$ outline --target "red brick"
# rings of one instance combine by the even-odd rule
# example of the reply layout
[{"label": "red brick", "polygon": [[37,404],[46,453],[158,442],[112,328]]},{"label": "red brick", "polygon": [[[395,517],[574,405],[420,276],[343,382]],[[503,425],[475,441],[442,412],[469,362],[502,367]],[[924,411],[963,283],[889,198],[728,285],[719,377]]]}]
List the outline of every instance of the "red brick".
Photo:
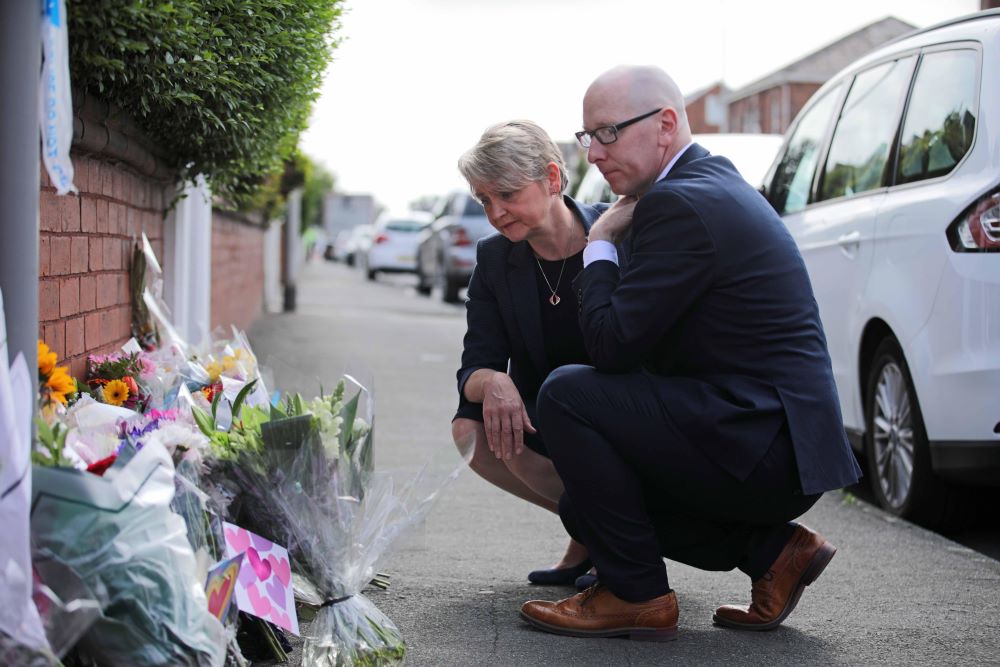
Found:
[{"label": "red brick", "polygon": [[109,201],[102,199],[96,201],[97,215],[97,225],[96,229],[98,233],[107,233],[109,224],[108,220],[109,216]]},{"label": "red brick", "polygon": [[130,240],[122,244],[122,267],[127,271],[131,271],[133,248],[135,244],[130,238]]},{"label": "red brick", "polygon": [[117,338],[117,332],[115,326],[114,310],[104,310],[99,313],[101,332],[101,339],[103,344],[113,343]]},{"label": "red brick", "polygon": [[39,208],[40,220],[40,229],[43,231],[49,231],[58,232],[62,230],[60,206],[59,198],[52,191],[42,191],[40,194]]},{"label": "red brick", "polygon": [[71,194],[60,196],[60,206],[63,232],[79,232],[81,229],[81,210],[79,197]]},{"label": "red brick", "polygon": [[45,277],[50,275],[50,238],[48,234],[41,234],[39,240],[39,277]]},{"label": "red brick", "polygon": [[118,315],[119,323],[118,325],[121,336],[127,340],[131,335],[131,311],[130,306],[126,305],[118,309]]},{"label": "red brick", "polygon": [[116,270],[121,268],[120,263],[120,253],[116,251],[119,245],[119,240],[115,238],[103,238],[103,268],[106,270]]},{"label": "red brick", "polygon": [[89,167],[87,158],[80,156],[73,155],[72,158],[74,169],[74,183],[81,195],[89,191]]},{"label": "red brick", "polygon": [[92,236],[88,238],[89,250],[89,268],[91,272],[103,270],[103,239],[96,236]]},{"label": "red brick", "polygon": [[102,345],[101,337],[100,318],[100,313],[88,313],[85,318],[85,343],[87,351],[92,353]]},{"label": "red brick", "polygon": [[117,274],[102,273],[97,276],[97,285],[96,304],[97,308],[105,308],[114,304],[117,300]]},{"label": "red brick", "polygon": [[138,238],[142,231],[142,215],[135,208],[128,208],[128,216],[127,231],[122,232],[132,238]]},{"label": "red brick", "polygon": [[51,275],[65,275],[71,273],[71,242],[70,237],[62,236],[50,236],[50,271]]},{"label": "red brick", "polygon": [[130,286],[129,273],[121,274],[118,284],[119,289],[117,303],[122,304],[130,304]]},{"label": "red brick", "polygon": [[43,161],[39,160],[40,182],[40,187],[51,187],[51,182],[49,178],[47,170]]},{"label": "red brick", "polygon": [[82,379],[85,375],[86,369],[86,355],[82,355],[74,358],[69,362],[71,375],[78,380],[78,383],[82,383]]},{"label": "red brick", "polygon": [[59,285],[58,280],[54,279],[39,280],[39,320],[44,322],[59,319]]},{"label": "red brick", "polygon": [[99,231],[106,234],[117,234],[118,224],[118,215],[119,205],[114,202],[107,202],[108,212],[106,222],[106,226],[102,231],[99,226]]},{"label": "red brick", "polygon": [[92,233],[97,231],[97,202],[93,199],[89,197],[85,197],[81,199],[81,231]]},{"label": "red brick", "polygon": [[82,317],[77,317],[67,321],[65,325],[66,355],[71,356],[82,354],[85,350],[84,329],[85,319]]},{"label": "red brick", "polygon": [[57,356],[61,359],[65,357],[65,329],[63,321],[54,321],[56,322],[45,323],[42,332],[42,338],[50,348],[51,350],[56,352]]},{"label": "red brick", "polygon": [[93,275],[85,275],[80,278],[80,288],[79,305],[81,313],[96,309],[96,294],[97,278]]},{"label": "red brick", "polygon": [[101,188],[101,194],[109,197],[113,196],[113,174],[116,168],[106,163],[101,163],[100,166]]},{"label": "red brick", "polygon": [[124,190],[123,180],[124,175],[121,169],[117,167],[113,169],[112,176],[112,198],[121,201],[127,201]]},{"label": "red brick", "polygon": [[71,238],[71,272],[75,274],[87,272],[89,263],[88,248],[88,236],[75,236]]},{"label": "red brick", "polygon": [[60,317],[65,318],[75,315],[79,312],[79,278],[74,277],[60,279],[59,288],[60,293],[59,300],[60,307],[59,310]]}]

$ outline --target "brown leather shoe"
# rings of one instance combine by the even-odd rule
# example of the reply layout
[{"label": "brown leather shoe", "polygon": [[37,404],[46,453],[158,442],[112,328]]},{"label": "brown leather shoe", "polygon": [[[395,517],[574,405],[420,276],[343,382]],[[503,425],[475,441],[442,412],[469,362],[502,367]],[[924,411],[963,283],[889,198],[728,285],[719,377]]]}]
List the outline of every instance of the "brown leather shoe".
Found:
[{"label": "brown leather shoe", "polygon": [[678,614],[678,608],[675,594],[671,592],[648,601],[632,603],[622,600],[601,584],[597,584],[574,596],[555,602],[532,600],[523,604],[520,614],[522,618],[536,628],[556,634],[578,637],[611,637],[626,636],[632,639],[650,641],[668,641],[676,639]]},{"label": "brown leather shoe", "polygon": [[748,630],[770,630],[778,626],[794,609],[805,587],[810,584],[821,574],[836,552],[836,548],[819,535],[800,524],[767,573],[752,584],[751,603],[749,607],[726,605],[718,608],[712,618],[715,623],[727,627]]}]

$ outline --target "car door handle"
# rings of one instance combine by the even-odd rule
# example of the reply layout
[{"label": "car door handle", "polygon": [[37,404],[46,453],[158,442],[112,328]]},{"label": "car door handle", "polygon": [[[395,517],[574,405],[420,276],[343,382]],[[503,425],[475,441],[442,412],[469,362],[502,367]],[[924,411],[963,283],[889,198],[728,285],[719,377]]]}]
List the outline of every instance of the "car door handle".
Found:
[{"label": "car door handle", "polygon": [[838,237],[837,242],[841,247],[842,252],[849,258],[853,259],[860,245],[861,235],[859,231],[854,231]]}]

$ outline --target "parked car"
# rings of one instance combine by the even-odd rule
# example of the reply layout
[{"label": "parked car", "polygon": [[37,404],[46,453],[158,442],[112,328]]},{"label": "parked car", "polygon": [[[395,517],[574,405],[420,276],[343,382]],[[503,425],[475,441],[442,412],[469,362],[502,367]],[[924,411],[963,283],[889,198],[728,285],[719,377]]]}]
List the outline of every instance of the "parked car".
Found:
[{"label": "parked car", "polygon": [[822,87],[796,117],[762,191],[782,217],[805,258],[826,333],[846,428],[855,448],[867,461],[867,474],[879,503],[892,513],[933,525],[945,523],[954,506],[955,483],[1000,484],[1000,140],[1000,11],[986,11],[902,36],[850,65]]},{"label": "parked car", "polygon": [[344,249],[344,261],[349,266],[355,266],[358,257],[365,253],[371,242],[374,235],[374,224],[359,224],[351,228],[350,233],[346,241]]},{"label": "parked car", "polygon": [[369,280],[374,280],[377,272],[416,273],[416,255],[420,232],[431,223],[432,217],[428,213],[417,211],[410,211],[400,215],[384,215],[376,221],[373,238],[364,256],[364,267]]},{"label": "parked car", "polygon": [[345,229],[338,232],[332,241],[328,242],[324,257],[329,260],[334,261],[346,261],[349,243],[352,233],[352,229]]},{"label": "parked car", "polygon": [[[692,139],[713,154],[724,156],[731,160],[744,179],[756,187],[760,187],[783,142],[783,135],[771,134],[749,134],[723,133],[721,134],[694,134]],[[586,203],[612,202],[618,197],[611,192],[610,187],[595,164],[590,166],[576,191],[576,198]]]},{"label": "parked car", "polygon": [[441,200],[435,212],[433,223],[422,232],[417,253],[418,292],[428,296],[436,284],[441,287],[443,300],[447,302],[458,302],[459,290],[467,286],[476,262],[476,244],[480,238],[496,232],[489,223],[482,206],[466,191],[455,191]]}]

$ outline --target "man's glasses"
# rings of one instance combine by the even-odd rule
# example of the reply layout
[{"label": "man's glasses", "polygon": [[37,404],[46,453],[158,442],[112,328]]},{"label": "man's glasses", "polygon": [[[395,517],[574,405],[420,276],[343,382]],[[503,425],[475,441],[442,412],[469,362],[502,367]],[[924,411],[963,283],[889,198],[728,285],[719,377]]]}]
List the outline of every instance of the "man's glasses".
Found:
[{"label": "man's glasses", "polygon": [[593,138],[603,145],[611,144],[617,141],[619,131],[635,123],[662,111],[662,108],[660,108],[624,121],[614,125],[599,127],[591,131],[583,130],[575,133],[575,136],[583,148],[590,148]]}]

